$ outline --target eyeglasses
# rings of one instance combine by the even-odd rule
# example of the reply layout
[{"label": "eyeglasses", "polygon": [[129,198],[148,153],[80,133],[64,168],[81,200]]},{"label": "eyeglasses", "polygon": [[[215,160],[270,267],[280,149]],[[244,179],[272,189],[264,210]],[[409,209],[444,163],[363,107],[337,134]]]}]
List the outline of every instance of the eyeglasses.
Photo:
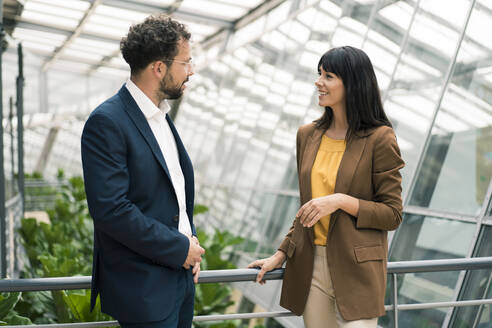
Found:
[{"label": "eyeglasses", "polygon": [[160,61],[167,62],[176,62],[184,64],[189,68],[190,68],[190,69],[194,67],[194,65],[192,59],[191,59],[188,61],[184,61],[173,59],[172,60],[168,59],[165,59]]}]

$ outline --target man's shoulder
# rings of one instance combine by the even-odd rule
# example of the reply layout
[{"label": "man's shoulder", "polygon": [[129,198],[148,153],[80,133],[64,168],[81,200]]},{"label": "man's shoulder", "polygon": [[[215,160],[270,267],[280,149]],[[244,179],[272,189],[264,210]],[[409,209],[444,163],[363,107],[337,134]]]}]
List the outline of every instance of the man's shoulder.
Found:
[{"label": "man's shoulder", "polygon": [[119,95],[117,94],[116,94],[111,97],[107,99],[96,107],[90,114],[90,116],[99,115],[110,117],[114,116],[123,109],[124,104]]}]

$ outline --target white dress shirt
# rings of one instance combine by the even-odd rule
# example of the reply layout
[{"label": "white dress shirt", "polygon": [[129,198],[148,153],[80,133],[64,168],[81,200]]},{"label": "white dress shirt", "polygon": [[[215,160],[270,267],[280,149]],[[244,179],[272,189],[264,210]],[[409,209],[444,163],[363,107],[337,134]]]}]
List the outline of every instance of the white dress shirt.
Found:
[{"label": "white dress shirt", "polygon": [[180,165],[176,142],[166,118],[168,112],[171,108],[165,99],[157,106],[142,92],[129,78],[126,83],[126,87],[134,99],[146,118],[149,125],[158,143],[167,166],[178,202],[179,206],[179,221],[178,230],[185,235],[192,236],[191,226],[186,211],[186,206],[185,183],[184,176]]}]

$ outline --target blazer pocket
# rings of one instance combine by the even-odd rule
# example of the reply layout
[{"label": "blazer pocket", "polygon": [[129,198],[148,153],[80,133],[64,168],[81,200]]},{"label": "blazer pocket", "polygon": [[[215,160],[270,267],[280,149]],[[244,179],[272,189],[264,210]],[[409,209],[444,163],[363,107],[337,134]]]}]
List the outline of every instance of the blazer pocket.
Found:
[{"label": "blazer pocket", "polygon": [[362,263],[362,262],[382,260],[386,259],[386,252],[383,246],[381,245],[376,245],[372,246],[355,246],[354,249],[356,259],[358,263]]},{"label": "blazer pocket", "polygon": [[289,258],[293,258],[292,257],[295,251],[296,245],[292,240],[289,240],[289,243],[287,251],[287,255]]}]

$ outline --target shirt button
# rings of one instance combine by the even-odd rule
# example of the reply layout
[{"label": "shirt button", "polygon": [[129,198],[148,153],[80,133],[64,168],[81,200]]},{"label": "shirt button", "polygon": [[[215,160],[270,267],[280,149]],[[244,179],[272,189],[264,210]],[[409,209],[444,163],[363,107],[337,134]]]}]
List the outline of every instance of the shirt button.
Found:
[{"label": "shirt button", "polygon": [[174,223],[175,222],[178,222],[179,218],[179,215],[175,215],[173,218]]}]

